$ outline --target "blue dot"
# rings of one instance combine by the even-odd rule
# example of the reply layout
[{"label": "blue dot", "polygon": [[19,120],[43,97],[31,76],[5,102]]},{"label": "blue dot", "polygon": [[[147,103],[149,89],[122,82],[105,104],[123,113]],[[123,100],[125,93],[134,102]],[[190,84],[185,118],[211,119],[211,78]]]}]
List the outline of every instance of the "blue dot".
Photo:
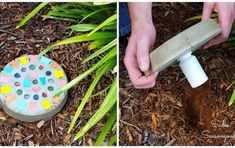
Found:
[{"label": "blue dot", "polygon": [[21,71],[22,72],[26,72],[26,68],[22,68]]},{"label": "blue dot", "polygon": [[46,75],[49,76],[51,75],[51,71],[46,71]]},{"label": "blue dot", "polygon": [[18,73],[14,73],[16,74],[14,75],[16,78],[20,78],[22,76]]},{"label": "blue dot", "polygon": [[34,95],[33,98],[34,100],[38,100],[39,98],[39,96],[38,95]]},{"label": "blue dot", "polygon": [[25,94],[24,97],[25,99],[29,99],[30,97],[30,95],[29,94]]}]

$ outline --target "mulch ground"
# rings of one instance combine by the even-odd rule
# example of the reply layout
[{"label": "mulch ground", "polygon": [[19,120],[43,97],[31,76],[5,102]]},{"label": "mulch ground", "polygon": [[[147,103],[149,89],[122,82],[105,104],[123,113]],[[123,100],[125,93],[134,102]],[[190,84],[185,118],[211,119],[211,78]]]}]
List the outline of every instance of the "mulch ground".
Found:
[{"label": "mulch ground", "polygon": [[[73,88],[69,90],[68,101],[59,113],[57,114],[49,120],[44,122],[42,121],[34,123],[29,123],[21,122],[10,117],[0,108],[0,145],[92,145],[103,127],[105,119],[101,121],[87,133],[84,137],[77,141],[72,140],[76,133],[85,124],[98,108],[104,97],[103,95],[91,98],[85,107],[72,134],[67,134],[67,131],[72,118],[92,79],[92,75],[85,79]],[[48,20],[42,21],[41,14],[45,14],[49,11],[49,6],[38,14],[32,19],[28,23],[27,25],[17,31],[15,27],[20,20],[24,18],[25,15],[38,5],[38,3],[0,3],[0,70],[8,63],[18,57],[25,54],[38,54],[43,49],[52,43],[63,39],[69,37],[70,31],[66,28],[71,24],[63,21]],[[73,44],[60,47],[48,53],[47,56],[61,64],[67,75],[69,80],[73,79],[77,76],[81,74],[91,66],[96,61],[92,61],[87,64],[80,64],[83,59],[92,52],[87,50],[88,43],[84,43],[80,44]],[[111,75],[106,75],[96,87],[96,92],[97,92],[105,88],[112,77]]]},{"label": "mulch ground", "polygon": [[[174,64],[159,74],[155,86],[150,89],[135,89],[131,83],[123,62],[126,46],[130,35],[120,38],[120,41],[120,103],[119,102],[120,110],[120,145],[235,145],[235,140],[234,136],[235,128],[235,105],[228,107],[228,102],[234,88],[229,87],[233,79],[235,81],[235,59],[234,48],[230,49],[222,45],[218,45],[206,50],[200,49],[194,53],[208,75],[209,79],[206,83],[196,89],[192,89],[185,78],[178,65]],[[184,22],[186,19],[202,13],[202,3],[153,3],[153,18],[157,34],[155,46],[156,48],[172,37],[195,23],[195,21],[187,23]]]}]

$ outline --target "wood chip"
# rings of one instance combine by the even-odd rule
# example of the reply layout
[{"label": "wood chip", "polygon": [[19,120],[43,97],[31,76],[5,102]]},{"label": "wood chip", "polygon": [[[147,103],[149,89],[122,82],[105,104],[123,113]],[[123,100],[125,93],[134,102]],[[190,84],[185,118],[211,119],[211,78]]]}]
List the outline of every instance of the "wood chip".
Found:
[{"label": "wood chip", "polygon": [[28,146],[34,146],[34,142],[32,141],[28,141]]},{"label": "wood chip", "polygon": [[44,125],[45,121],[43,120],[42,120],[38,122],[37,125],[37,126],[39,129]]},{"label": "wood chip", "polygon": [[126,128],[126,133],[128,137],[129,142],[132,142],[133,140],[133,138],[130,132],[129,128]]},{"label": "wood chip", "polygon": [[3,116],[0,116],[0,120],[5,121],[6,121],[7,118]]}]

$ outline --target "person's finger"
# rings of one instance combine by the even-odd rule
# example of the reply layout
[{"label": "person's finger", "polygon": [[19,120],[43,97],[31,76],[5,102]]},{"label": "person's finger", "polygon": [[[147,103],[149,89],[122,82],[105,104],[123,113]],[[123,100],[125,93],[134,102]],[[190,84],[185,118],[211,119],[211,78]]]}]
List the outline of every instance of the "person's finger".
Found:
[{"label": "person's finger", "polygon": [[221,36],[223,35],[220,35],[216,37],[207,43],[203,46],[203,49],[206,49],[210,47],[220,43],[224,41],[225,39]]},{"label": "person's finger", "polygon": [[[210,47],[225,41],[229,36],[233,22],[233,18],[232,13],[224,12],[219,12],[218,15],[218,23],[220,27],[222,30],[221,34],[213,39],[203,46],[204,49],[206,49]],[[227,8],[222,8],[225,9]]]},{"label": "person's finger", "polygon": [[143,72],[147,71],[149,69],[150,61],[149,56],[150,42],[148,38],[142,37],[139,41],[138,39],[137,46],[137,61],[139,65],[140,70]]},{"label": "person's finger", "polygon": [[203,8],[202,19],[203,20],[207,20],[211,18],[211,14],[213,11],[215,4],[215,3],[208,2],[204,2]]},{"label": "person's finger", "polygon": [[136,79],[137,79],[142,76],[142,73],[140,72],[136,57],[136,43],[134,39],[130,38],[130,39],[127,46],[125,55],[124,59],[124,63],[126,68],[131,81],[132,81],[133,85],[135,83]]},{"label": "person's finger", "polygon": [[153,87],[155,84],[156,78],[158,73],[153,73],[152,75],[145,77],[147,76],[142,76],[135,80],[133,84],[136,88],[146,88]]}]

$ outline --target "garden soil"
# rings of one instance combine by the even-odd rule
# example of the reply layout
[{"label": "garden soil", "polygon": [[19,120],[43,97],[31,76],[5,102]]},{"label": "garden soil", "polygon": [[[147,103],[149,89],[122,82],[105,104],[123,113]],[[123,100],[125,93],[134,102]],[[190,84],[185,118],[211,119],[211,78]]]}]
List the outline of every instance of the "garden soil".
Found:
[{"label": "garden soil", "polygon": [[[229,107],[228,102],[234,88],[231,85],[232,80],[235,80],[235,56],[234,47],[229,48],[221,44],[207,49],[199,49],[194,53],[206,72],[209,78],[207,82],[198,88],[192,89],[177,64],[174,64],[159,74],[156,81],[156,85],[150,89],[135,89],[130,81],[123,62],[125,51],[130,34],[120,39],[120,105],[120,145],[235,145],[235,104]],[[159,46],[172,37],[187,28],[196,23],[198,21],[185,22],[185,20],[193,16],[201,15],[203,3],[153,3],[153,18],[157,34],[156,38],[155,47]]]},{"label": "garden soil", "polygon": [[[92,75],[85,79],[73,88],[69,90],[68,100],[63,109],[48,121],[42,121],[31,123],[21,122],[9,116],[0,108],[0,145],[78,145],[93,145],[104,125],[106,118],[101,121],[87,133],[84,137],[77,141],[72,141],[75,135],[87,122],[96,111],[103,100],[104,95],[90,99],[88,103],[83,110],[81,115],[75,128],[71,134],[67,134],[68,128],[74,114],[92,80]],[[45,9],[41,11],[29,21],[27,25],[17,30],[15,28],[18,23],[31,11],[39,4],[37,3],[0,3],[0,70],[8,63],[18,57],[25,54],[37,54],[51,44],[56,41],[69,37],[70,31],[67,27],[71,24],[63,21],[49,20],[43,20],[41,16],[46,14],[50,8],[49,6]],[[48,53],[47,56],[58,62],[62,66],[66,73],[69,81],[73,79],[84,72],[96,61],[92,61],[87,64],[80,64],[86,57],[93,52],[86,49],[89,43],[83,43],[81,44],[73,44],[60,47]],[[97,86],[95,92],[98,92],[108,86],[109,81],[113,76],[108,74],[103,78]]]}]

